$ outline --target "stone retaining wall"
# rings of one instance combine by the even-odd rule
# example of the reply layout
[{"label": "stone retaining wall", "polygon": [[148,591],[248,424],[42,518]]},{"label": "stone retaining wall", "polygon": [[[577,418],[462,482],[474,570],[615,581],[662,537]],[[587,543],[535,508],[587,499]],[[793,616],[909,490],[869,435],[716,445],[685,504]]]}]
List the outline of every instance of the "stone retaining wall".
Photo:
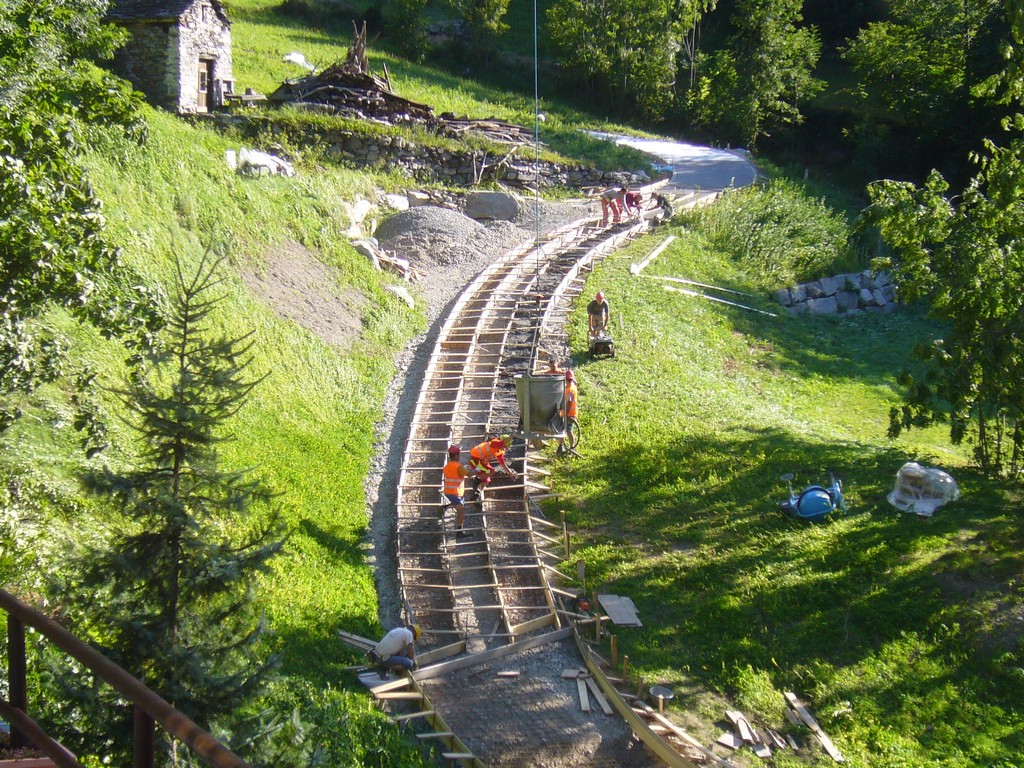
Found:
[{"label": "stone retaining wall", "polygon": [[867,271],[828,277],[776,291],[775,295],[778,302],[794,315],[804,313],[820,315],[848,315],[866,312],[896,312],[900,304],[896,301],[896,291],[889,275],[884,272],[874,275]]},{"label": "stone retaining wall", "polygon": [[[268,135],[287,139],[288,143],[326,147],[328,156],[337,161],[359,167],[370,167],[401,170],[422,182],[434,182],[454,186],[470,186],[483,182],[497,181],[509,186],[532,190],[539,179],[534,159],[526,157],[506,157],[502,154],[481,150],[458,151],[422,145],[400,136],[384,135],[376,136],[344,130],[309,130],[301,135],[287,129],[283,124],[266,117],[218,114],[205,118],[240,131],[245,137],[254,140]],[[638,186],[652,181],[645,172],[604,171],[580,166],[567,166],[541,161],[539,182],[542,187],[558,186],[571,188],[620,186]]]}]

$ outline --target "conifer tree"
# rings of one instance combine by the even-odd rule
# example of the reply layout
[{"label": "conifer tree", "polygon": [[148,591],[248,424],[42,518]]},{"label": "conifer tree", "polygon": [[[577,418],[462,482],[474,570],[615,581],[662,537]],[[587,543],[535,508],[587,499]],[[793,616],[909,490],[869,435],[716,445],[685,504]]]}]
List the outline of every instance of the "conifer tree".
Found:
[{"label": "conifer tree", "polygon": [[179,263],[176,294],[167,323],[167,345],[138,364],[129,387],[120,393],[145,446],[138,466],[124,472],[108,472],[93,481],[93,490],[116,499],[119,514],[108,533],[108,543],[89,552],[77,594],[89,594],[89,605],[78,605],[109,656],[203,726],[229,716],[258,692],[272,664],[259,651],[263,628],[254,604],[253,581],[283,545],[282,529],[268,489],[247,471],[228,471],[220,466],[217,448],[224,439],[226,423],[242,406],[258,381],[248,375],[250,338],[213,334],[220,261],[207,250],[195,275],[187,279]]}]

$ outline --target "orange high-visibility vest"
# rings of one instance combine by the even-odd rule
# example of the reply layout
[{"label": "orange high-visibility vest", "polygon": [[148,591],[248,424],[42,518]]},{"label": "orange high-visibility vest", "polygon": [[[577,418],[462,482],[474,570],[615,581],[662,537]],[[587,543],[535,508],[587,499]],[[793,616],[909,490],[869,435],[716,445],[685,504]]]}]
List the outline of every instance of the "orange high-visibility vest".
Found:
[{"label": "orange high-visibility vest", "polygon": [[566,418],[576,418],[577,414],[578,396],[578,391],[575,382],[568,382],[565,391],[565,402]]},{"label": "orange high-visibility vest", "polygon": [[470,452],[471,457],[480,463],[488,465],[500,460],[504,454],[504,449],[498,450],[491,449],[490,441],[485,441],[472,448]]},{"label": "orange high-visibility vest", "polygon": [[448,494],[462,496],[465,488],[464,479],[469,473],[463,467],[458,460],[451,460],[443,467],[444,483],[443,493]]}]

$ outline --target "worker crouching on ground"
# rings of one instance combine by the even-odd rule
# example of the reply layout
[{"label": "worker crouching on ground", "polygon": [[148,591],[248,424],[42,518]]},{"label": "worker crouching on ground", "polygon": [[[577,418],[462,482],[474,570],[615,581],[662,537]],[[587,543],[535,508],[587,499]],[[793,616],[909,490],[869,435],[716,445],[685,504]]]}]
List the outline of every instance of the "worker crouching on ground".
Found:
[{"label": "worker crouching on ground", "polygon": [[512,479],[516,479],[518,475],[506,462],[505,455],[506,451],[511,445],[511,436],[491,438],[477,445],[470,451],[470,466],[477,472],[473,482],[474,490],[478,496],[482,496],[482,492],[491,481],[499,468]]},{"label": "worker crouching on ground", "polygon": [[416,660],[415,643],[422,636],[421,627],[417,624],[410,624],[409,627],[397,627],[388,632],[367,655],[368,659],[377,665],[381,679],[386,679],[388,671],[395,671],[400,672],[418,669],[418,664]]},{"label": "worker crouching on ground", "polygon": [[640,219],[642,216],[643,204],[642,206],[643,196],[641,192],[626,192],[623,198],[624,212],[633,219]]},{"label": "worker crouching on ground", "polygon": [[[573,371],[570,369],[565,371],[565,379],[564,406],[560,412],[562,419],[563,431],[568,431],[569,427],[570,419],[576,420],[578,412],[578,390]],[[564,438],[560,438],[557,453],[559,456],[566,452],[565,442]]]},{"label": "worker crouching on ground", "polygon": [[457,445],[452,445],[447,449],[448,460],[443,469],[443,492],[445,497],[456,511],[456,538],[463,538],[465,534],[463,529],[464,521],[464,506],[465,478],[470,477],[472,474],[468,468],[460,463],[461,448]]}]

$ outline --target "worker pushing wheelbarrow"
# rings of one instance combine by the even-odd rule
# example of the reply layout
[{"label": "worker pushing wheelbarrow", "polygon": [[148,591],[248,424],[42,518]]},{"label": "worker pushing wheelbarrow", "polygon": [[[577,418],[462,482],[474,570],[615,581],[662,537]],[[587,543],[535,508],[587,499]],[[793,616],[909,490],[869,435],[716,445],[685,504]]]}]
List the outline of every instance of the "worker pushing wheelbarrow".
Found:
[{"label": "worker pushing wheelbarrow", "polygon": [[589,351],[592,356],[614,356],[614,343],[608,331],[610,316],[610,307],[602,292],[598,291],[594,299],[587,305],[588,321]]}]

